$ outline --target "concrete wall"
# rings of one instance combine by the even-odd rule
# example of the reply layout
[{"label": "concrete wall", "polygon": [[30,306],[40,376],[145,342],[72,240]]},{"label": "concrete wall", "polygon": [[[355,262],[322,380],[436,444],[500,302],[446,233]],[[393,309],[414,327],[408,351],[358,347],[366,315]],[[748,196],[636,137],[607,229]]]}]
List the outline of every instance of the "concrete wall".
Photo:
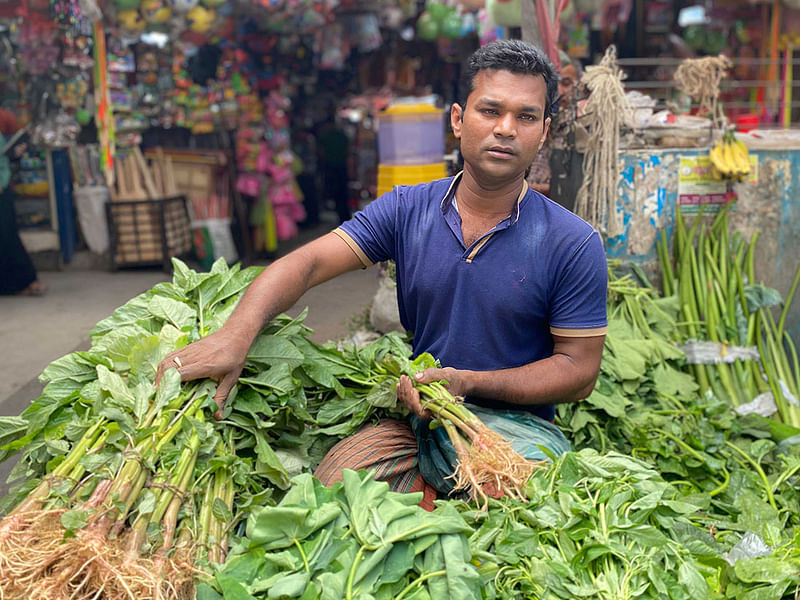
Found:
[{"label": "concrete wall", "polygon": [[[733,184],[738,199],[728,221],[733,231],[740,231],[748,241],[756,230],[761,234],[756,249],[756,277],[766,285],[776,288],[786,298],[800,262],[800,149],[786,150],[750,150],[758,159],[758,183]],[[626,151],[620,154],[621,181],[617,217],[624,225],[624,234],[607,240],[608,256],[633,260],[651,274],[657,271],[655,240],[660,229],[664,228],[671,239],[678,193],[678,157],[707,154],[708,149],[646,149]],[[800,343],[800,292],[797,292],[787,322],[787,328],[795,343]]]}]

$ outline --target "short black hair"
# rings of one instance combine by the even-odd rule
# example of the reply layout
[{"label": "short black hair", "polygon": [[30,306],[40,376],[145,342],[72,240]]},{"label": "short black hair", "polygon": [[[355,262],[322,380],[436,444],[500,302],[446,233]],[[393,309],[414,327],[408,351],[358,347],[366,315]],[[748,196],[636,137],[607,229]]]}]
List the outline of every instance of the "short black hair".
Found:
[{"label": "short black hair", "polygon": [[535,46],[515,39],[505,39],[491,42],[475,51],[469,58],[463,70],[462,81],[460,88],[462,110],[466,108],[468,95],[474,90],[475,78],[480,71],[487,70],[505,70],[516,74],[531,75],[542,75],[546,86],[546,104],[544,108],[544,119],[552,114],[557,98],[559,79],[555,68],[544,52]]}]

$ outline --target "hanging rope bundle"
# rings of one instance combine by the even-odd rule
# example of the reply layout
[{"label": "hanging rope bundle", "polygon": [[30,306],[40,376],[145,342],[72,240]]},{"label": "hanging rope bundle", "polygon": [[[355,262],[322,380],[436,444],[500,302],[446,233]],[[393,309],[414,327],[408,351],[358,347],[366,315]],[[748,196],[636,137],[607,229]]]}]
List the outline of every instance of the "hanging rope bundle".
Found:
[{"label": "hanging rope bundle", "polygon": [[588,131],[588,139],[583,161],[584,179],[578,193],[575,212],[608,237],[614,237],[623,232],[616,215],[617,188],[619,175],[618,160],[619,130],[621,123],[627,119],[626,113],[630,110],[622,83],[624,75],[617,63],[615,46],[610,46],[598,65],[587,67],[581,81],[590,91],[581,122]]},{"label": "hanging rope bundle", "polygon": [[678,67],[674,75],[674,80],[678,88],[700,104],[698,112],[702,114],[708,112],[713,123],[721,129],[727,125],[727,119],[719,103],[720,83],[732,66],[732,61],[723,55],[713,57],[706,57],[695,59],[686,59]]}]

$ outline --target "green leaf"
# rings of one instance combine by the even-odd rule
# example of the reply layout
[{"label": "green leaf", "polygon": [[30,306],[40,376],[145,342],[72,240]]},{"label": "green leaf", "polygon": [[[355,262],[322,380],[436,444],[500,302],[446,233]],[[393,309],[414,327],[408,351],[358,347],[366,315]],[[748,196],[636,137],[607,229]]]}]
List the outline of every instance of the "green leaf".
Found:
[{"label": "green leaf", "polygon": [[708,598],[708,586],[705,580],[698,570],[690,562],[682,562],[678,569],[678,580],[684,587],[692,599]]},{"label": "green leaf", "polygon": [[461,600],[481,600],[480,577],[475,567],[468,562],[470,557],[467,541],[463,536],[454,534],[446,534],[440,536],[437,542],[425,552],[424,562],[426,574],[441,570],[444,566],[445,576],[434,576],[426,582],[431,598],[457,598]]},{"label": "green leaf", "polygon": [[394,408],[397,404],[397,398],[396,383],[394,379],[388,379],[375,386],[366,397],[366,402],[371,406],[381,408]]},{"label": "green leaf", "polygon": [[658,364],[652,373],[653,381],[657,392],[680,398],[685,398],[695,394],[699,387],[694,379],[691,375],[679,371],[665,364]]},{"label": "green leaf", "polygon": [[154,493],[151,489],[146,489],[141,492],[139,501],[137,508],[140,516],[152,514],[156,506],[156,497]]},{"label": "green leaf", "polygon": [[147,304],[148,309],[153,315],[170,323],[175,327],[180,330],[188,329],[194,326],[196,321],[196,311],[186,304],[174,299],[161,296],[155,296]]},{"label": "green leaf", "polygon": [[284,506],[255,508],[249,517],[247,523],[247,535],[250,539],[252,546],[260,546],[267,550],[292,547],[296,541],[301,541],[338,518],[341,513],[341,508],[333,502],[325,503],[314,509],[300,507]]},{"label": "green leaf", "polygon": [[181,376],[177,369],[167,369],[164,373],[156,390],[154,402],[154,412],[159,412],[180,394],[181,388]]},{"label": "green leaf", "polygon": [[734,566],[734,571],[737,577],[742,581],[748,583],[775,583],[788,582],[800,572],[800,561],[794,560],[787,560],[774,556],[767,556],[757,558],[737,560]]},{"label": "green leaf", "polygon": [[383,571],[381,579],[382,583],[394,583],[403,579],[413,568],[416,553],[413,544],[406,542],[400,542],[393,545],[392,549],[386,557],[383,566]]},{"label": "green leaf", "polygon": [[255,386],[265,387],[272,390],[281,395],[287,395],[295,389],[295,383],[291,373],[291,367],[286,363],[280,363],[273,366],[269,369],[260,373],[255,377],[246,377],[240,378],[239,382]]},{"label": "green leaf", "polygon": [[215,498],[212,505],[212,513],[215,518],[219,521],[223,523],[229,523],[232,519],[233,516],[230,510],[224,501],[220,498]]},{"label": "green leaf", "polygon": [[264,436],[260,434],[256,436],[256,451],[258,459],[256,467],[256,471],[270,480],[274,484],[282,489],[286,489],[289,485],[289,477],[279,458],[273,450]]},{"label": "green leaf", "polygon": [[133,412],[135,406],[136,400],[133,393],[126,384],[124,379],[116,373],[109,371],[104,365],[97,365],[97,376],[102,389],[108,392],[113,400],[118,406],[127,410]]},{"label": "green leaf", "polygon": [[76,509],[63,512],[60,520],[63,527],[68,531],[73,532],[84,527],[88,524],[89,510],[80,510]]},{"label": "green leaf", "polygon": [[97,323],[90,333],[91,338],[97,338],[109,332],[124,326],[146,321],[153,318],[148,308],[148,302],[154,295],[152,291],[148,291],[130,300],[121,307],[115,310],[111,316]]},{"label": "green leaf", "polygon": [[195,600],[224,600],[224,597],[206,582],[201,582],[196,585],[195,594]]},{"label": "green leaf", "polygon": [[292,369],[303,363],[304,356],[291,341],[283,336],[262,334],[255,340],[248,353],[247,360],[253,362],[261,364],[272,365],[287,363],[290,364]]},{"label": "green leaf", "polygon": [[310,573],[304,572],[287,575],[281,578],[279,582],[272,586],[269,590],[269,598],[278,600],[282,598],[297,598],[302,595],[310,579]]},{"label": "green leaf", "polygon": [[626,412],[626,407],[630,404],[616,389],[610,397],[605,395],[596,389],[583,401],[604,411],[611,417],[618,418],[624,416]]},{"label": "green leaf", "polygon": [[249,594],[243,585],[237,580],[220,575],[216,578],[222,591],[224,600],[256,600],[256,598]]}]

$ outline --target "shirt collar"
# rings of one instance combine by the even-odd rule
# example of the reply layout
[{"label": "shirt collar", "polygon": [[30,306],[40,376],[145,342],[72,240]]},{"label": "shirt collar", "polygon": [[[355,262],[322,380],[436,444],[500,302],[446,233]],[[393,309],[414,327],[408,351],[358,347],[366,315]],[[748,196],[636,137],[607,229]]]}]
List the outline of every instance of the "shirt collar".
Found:
[{"label": "shirt collar", "polygon": [[[461,179],[463,174],[463,170],[457,173],[453,178],[441,202],[441,209],[443,213],[455,203],[455,191],[458,183]],[[529,188],[527,181],[523,179],[523,186],[517,199],[514,217],[511,222],[513,225],[519,218],[520,205]]]}]

